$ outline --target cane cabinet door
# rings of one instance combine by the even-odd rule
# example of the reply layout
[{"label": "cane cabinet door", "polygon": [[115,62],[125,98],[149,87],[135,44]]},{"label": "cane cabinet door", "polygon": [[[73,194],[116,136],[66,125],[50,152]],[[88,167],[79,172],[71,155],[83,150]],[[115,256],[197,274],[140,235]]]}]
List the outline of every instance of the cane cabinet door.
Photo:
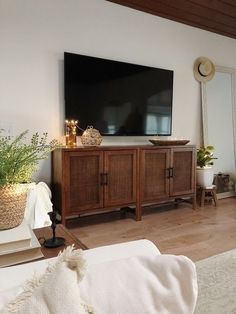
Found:
[{"label": "cane cabinet door", "polygon": [[125,150],[109,151],[104,151],[104,178],[103,182],[104,190],[104,207],[115,206],[119,206],[119,207],[133,203],[136,201],[136,182],[137,155],[136,150],[129,149]]},{"label": "cane cabinet door", "polygon": [[101,179],[101,175],[103,171],[103,152],[99,151],[89,152],[75,152],[66,152],[65,155],[65,207],[66,213],[74,213],[78,214],[78,212],[100,208],[103,206],[103,189]]},{"label": "cane cabinet door", "polygon": [[151,202],[156,200],[167,199],[169,196],[169,175],[170,153],[169,149],[145,149],[141,151],[141,161],[140,166],[141,164],[140,173],[140,182],[141,202]]},{"label": "cane cabinet door", "polygon": [[196,152],[195,148],[189,148],[172,148],[171,151],[170,186],[170,195],[173,196],[183,195],[185,194],[194,193],[195,189],[195,180],[196,158]]}]

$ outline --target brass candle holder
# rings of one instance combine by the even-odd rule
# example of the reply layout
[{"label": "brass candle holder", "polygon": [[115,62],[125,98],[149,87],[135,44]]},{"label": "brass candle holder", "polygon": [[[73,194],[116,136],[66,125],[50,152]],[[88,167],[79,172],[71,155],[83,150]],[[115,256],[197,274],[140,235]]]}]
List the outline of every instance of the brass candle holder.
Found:
[{"label": "brass candle holder", "polygon": [[65,120],[65,130],[66,146],[69,147],[75,147],[77,146],[77,142],[76,135],[77,137],[76,130],[78,122],[77,120]]}]

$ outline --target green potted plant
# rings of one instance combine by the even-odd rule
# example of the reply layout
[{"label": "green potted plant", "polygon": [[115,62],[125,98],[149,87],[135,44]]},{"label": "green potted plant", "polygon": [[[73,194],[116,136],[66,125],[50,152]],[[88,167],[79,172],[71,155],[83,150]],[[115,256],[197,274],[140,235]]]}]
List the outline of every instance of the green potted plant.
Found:
[{"label": "green potted plant", "polygon": [[208,187],[212,185],[214,176],[213,168],[212,167],[214,163],[213,160],[217,159],[214,155],[214,147],[210,145],[209,145],[205,147],[204,146],[197,149],[197,185],[204,187]]},{"label": "green potted plant", "polygon": [[58,141],[54,139],[48,142],[47,141],[47,133],[45,133],[41,136],[37,133],[33,134],[28,142],[27,139],[28,129],[14,138],[8,137],[0,137],[0,200],[1,198],[0,207],[0,229],[6,229],[13,228],[20,224],[24,217],[24,213],[26,204],[27,192],[32,181],[32,177],[38,166],[40,160],[46,159],[49,155],[50,152],[61,145]]}]

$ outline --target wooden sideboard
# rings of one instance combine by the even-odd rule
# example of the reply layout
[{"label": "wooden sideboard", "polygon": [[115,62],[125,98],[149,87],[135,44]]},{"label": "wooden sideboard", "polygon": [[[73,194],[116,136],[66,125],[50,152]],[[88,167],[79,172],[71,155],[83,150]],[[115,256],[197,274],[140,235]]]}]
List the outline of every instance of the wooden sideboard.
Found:
[{"label": "wooden sideboard", "polygon": [[145,145],[141,146],[107,146],[91,147],[61,148],[54,151],[52,161],[52,179],[53,201],[55,209],[59,211],[61,215],[63,224],[65,224],[67,218],[75,217],[85,214],[118,208],[122,208],[130,206],[135,207],[135,216],[136,220],[141,220],[143,206],[168,202],[186,198],[191,200],[194,209],[196,205],[195,178],[196,160],[196,151],[195,146],[190,145],[178,146],[160,146]]}]

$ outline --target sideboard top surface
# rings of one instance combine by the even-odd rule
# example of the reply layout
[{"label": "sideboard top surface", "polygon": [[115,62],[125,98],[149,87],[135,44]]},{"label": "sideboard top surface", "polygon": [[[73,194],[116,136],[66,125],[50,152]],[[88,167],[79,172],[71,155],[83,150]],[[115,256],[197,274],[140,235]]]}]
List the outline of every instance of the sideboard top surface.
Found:
[{"label": "sideboard top surface", "polygon": [[101,151],[106,150],[121,150],[128,149],[126,150],[135,149],[155,149],[178,148],[194,148],[197,146],[193,145],[152,145],[146,144],[148,145],[111,145],[91,146],[79,146],[71,148],[66,146],[61,148],[56,149],[59,150],[66,152],[86,151],[101,150]]}]

